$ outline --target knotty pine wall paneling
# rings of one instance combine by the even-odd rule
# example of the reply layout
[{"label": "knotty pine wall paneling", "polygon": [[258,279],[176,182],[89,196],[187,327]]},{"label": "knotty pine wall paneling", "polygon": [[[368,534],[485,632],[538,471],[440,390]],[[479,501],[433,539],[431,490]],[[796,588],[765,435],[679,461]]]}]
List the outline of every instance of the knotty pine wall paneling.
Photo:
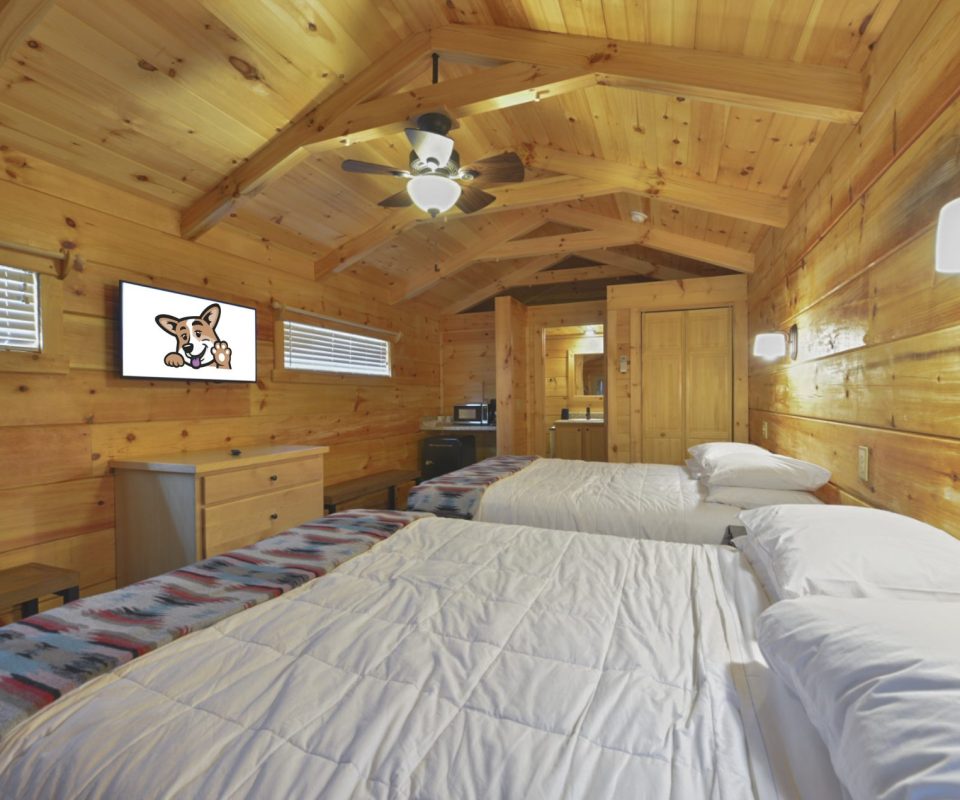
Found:
[{"label": "knotty pine wall paneling", "polygon": [[451,415],[453,405],[493,399],[496,395],[496,370],[494,312],[475,313],[445,316],[442,320],[442,414]]},{"label": "knotty pine wall paneling", "polygon": [[[756,272],[750,279],[750,333],[799,328],[799,359],[769,364],[753,359],[750,371],[750,439],[777,451],[825,464],[833,470],[834,494],[917,517],[960,535],[960,278],[934,272],[935,226],[940,207],[960,194],[960,5],[953,2],[902,4],[868,63],[868,104],[862,122],[816,155],[800,184],[796,214],[786,229],[769,233],[760,243]],[[870,472],[866,481],[857,476],[857,447],[870,447]]]},{"label": "knotty pine wall paneling", "polygon": [[[113,480],[107,465],[112,458],[264,443],[329,444],[326,477],[331,482],[391,467],[415,468],[418,462],[420,416],[440,413],[440,320],[409,304],[399,309],[371,299],[368,285],[347,274],[317,284],[312,278],[313,262],[309,255],[280,247],[228,225],[220,225],[196,243],[181,239],[177,212],[10,150],[0,150],[0,239],[56,250],[68,242],[79,258],[63,282],[65,343],[70,366],[66,375],[0,371],[0,457],[5,467],[0,475],[0,568],[36,561],[79,569],[84,594],[110,589],[115,581]],[[122,380],[117,372],[117,286],[123,279],[256,306],[258,314],[258,379],[256,384],[231,385],[194,381]],[[394,375],[391,379],[339,376],[310,376],[294,383],[273,380],[273,301],[403,332],[394,350]]]}]

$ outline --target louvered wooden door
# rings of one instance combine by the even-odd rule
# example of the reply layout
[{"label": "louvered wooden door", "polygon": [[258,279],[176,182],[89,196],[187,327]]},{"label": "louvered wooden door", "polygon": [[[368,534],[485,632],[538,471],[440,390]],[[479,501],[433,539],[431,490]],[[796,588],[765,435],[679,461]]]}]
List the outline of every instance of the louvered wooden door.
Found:
[{"label": "louvered wooden door", "polygon": [[642,378],[641,382],[643,433],[642,456],[646,463],[683,464],[688,447],[704,442],[731,440],[733,427],[732,356],[732,314],[729,308],[644,313],[641,340]]}]

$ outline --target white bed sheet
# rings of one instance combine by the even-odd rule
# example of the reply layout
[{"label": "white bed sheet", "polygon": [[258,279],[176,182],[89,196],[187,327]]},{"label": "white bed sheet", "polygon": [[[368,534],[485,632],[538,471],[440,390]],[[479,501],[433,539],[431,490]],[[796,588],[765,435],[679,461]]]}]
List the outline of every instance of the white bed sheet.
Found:
[{"label": "white bed sheet", "polygon": [[764,596],[741,556],[734,549],[683,545],[434,518],[419,520],[322,579],[170,644],[76,690],[20,725],[0,745],[0,797],[274,798],[279,797],[559,797],[766,798],[793,798],[761,735],[765,720],[753,709],[747,668],[758,653],[751,628]]},{"label": "white bed sheet", "polygon": [[544,528],[602,533],[629,538],[692,543],[721,543],[727,526],[734,523],[740,508],[706,501],[706,490],[682,466],[591,462],[560,459],[538,459],[520,471],[491,485],[484,493],[476,517],[482,521],[528,525]]}]

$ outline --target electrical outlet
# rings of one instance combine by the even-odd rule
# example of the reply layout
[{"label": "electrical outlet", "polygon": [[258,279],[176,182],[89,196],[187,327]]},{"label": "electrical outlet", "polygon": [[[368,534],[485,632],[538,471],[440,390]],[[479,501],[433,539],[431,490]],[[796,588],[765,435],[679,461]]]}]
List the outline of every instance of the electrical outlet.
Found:
[{"label": "electrical outlet", "polygon": [[860,479],[865,482],[869,482],[869,472],[870,448],[866,446],[858,446],[858,475]]},{"label": "electrical outlet", "polygon": [[762,438],[767,440],[769,434],[768,427],[768,423],[765,419],[762,423]]}]

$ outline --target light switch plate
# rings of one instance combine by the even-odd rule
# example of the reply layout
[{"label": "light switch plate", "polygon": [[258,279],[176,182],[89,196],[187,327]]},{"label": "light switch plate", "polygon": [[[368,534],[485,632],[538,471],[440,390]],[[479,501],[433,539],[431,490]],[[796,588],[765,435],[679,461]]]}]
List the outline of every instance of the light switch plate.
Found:
[{"label": "light switch plate", "polygon": [[623,374],[628,373],[629,358],[625,355],[621,355],[619,359],[619,372]]},{"label": "light switch plate", "polygon": [[869,472],[870,448],[866,446],[858,446],[858,475],[860,479],[865,482],[869,482]]},{"label": "light switch plate", "polygon": [[765,419],[762,423],[762,437],[767,440],[768,437],[768,423]]}]

